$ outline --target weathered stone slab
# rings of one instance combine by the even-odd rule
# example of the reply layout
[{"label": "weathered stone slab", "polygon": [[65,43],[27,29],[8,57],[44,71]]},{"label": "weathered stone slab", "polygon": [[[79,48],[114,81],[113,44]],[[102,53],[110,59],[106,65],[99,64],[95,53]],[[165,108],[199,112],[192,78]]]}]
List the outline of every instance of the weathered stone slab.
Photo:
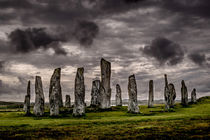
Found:
[{"label": "weathered stone slab", "polygon": [[71,100],[70,95],[66,95],[65,106],[66,108],[70,108],[71,106]]},{"label": "weathered stone slab", "polygon": [[182,85],[181,90],[181,103],[183,106],[187,106],[188,104],[188,93],[187,88],[185,84],[184,80],[182,80],[181,85]]},{"label": "weathered stone slab", "polygon": [[63,106],[62,95],[61,87],[60,83],[61,73],[61,68],[56,68],[58,69],[55,69],[50,81],[49,96],[50,110],[50,114],[51,116],[55,116],[59,115],[59,108]]},{"label": "weathered stone slab", "polygon": [[92,83],[91,98],[91,106],[94,107],[98,107],[100,103],[100,80],[94,80]]},{"label": "weathered stone slab", "polygon": [[30,81],[28,81],[27,90],[27,95],[25,96],[24,107],[23,109],[27,116],[28,115],[30,114]]},{"label": "weathered stone slab", "polygon": [[73,116],[81,116],[85,115],[85,92],[84,77],[84,68],[79,68],[78,67],[77,72],[75,80],[75,99],[74,103]]},{"label": "weathered stone slab", "polygon": [[106,109],[111,107],[111,90],[110,86],[111,70],[111,63],[102,58],[101,61],[101,79],[100,94],[100,106],[98,106],[102,109]]},{"label": "weathered stone slab", "polygon": [[115,98],[116,102],[116,106],[122,106],[122,101],[121,92],[121,88],[119,84],[116,84],[116,94]]},{"label": "weathered stone slab", "polygon": [[149,95],[148,106],[149,108],[155,106],[153,105],[154,103],[154,93],[153,84],[153,80],[150,80],[149,83]]},{"label": "weathered stone slab", "polygon": [[128,108],[128,112],[133,113],[140,113],[137,100],[137,87],[135,77],[135,75],[131,75],[130,77],[129,75],[128,82],[128,89],[129,101]]},{"label": "weathered stone slab", "polygon": [[166,73],[165,76],[165,84],[164,95],[165,99],[166,109],[169,109],[174,107],[175,100],[176,96],[176,93],[174,85],[172,83],[168,84],[167,77]]},{"label": "weathered stone slab", "polygon": [[36,116],[43,116],[44,114],[44,95],[43,90],[42,81],[40,76],[36,76],[35,83],[35,95],[36,93],[35,98],[34,113]]},{"label": "weathered stone slab", "polygon": [[191,93],[191,102],[194,103],[196,102],[196,90],[195,87]]}]

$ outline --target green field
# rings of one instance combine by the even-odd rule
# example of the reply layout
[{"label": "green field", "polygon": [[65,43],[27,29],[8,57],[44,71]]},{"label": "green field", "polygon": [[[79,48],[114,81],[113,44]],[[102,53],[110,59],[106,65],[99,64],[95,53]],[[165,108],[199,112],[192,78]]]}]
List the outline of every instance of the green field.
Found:
[{"label": "green field", "polygon": [[23,112],[13,109],[7,109],[6,112],[4,108],[0,109],[0,139],[95,139],[155,139],[210,139],[210,97],[204,97],[199,99],[196,104],[191,104],[187,107],[183,107],[179,104],[176,104],[174,109],[167,112],[164,109],[164,105],[157,105],[153,108],[147,108],[147,106],[140,106],[141,114],[131,114],[127,113],[127,107],[113,107],[109,110],[98,110],[91,108],[86,108],[86,116],[79,118],[72,117],[72,109],[70,110],[63,108],[60,117],[49,117],[49,113],[47,109],[45,117],[25,116]]}]

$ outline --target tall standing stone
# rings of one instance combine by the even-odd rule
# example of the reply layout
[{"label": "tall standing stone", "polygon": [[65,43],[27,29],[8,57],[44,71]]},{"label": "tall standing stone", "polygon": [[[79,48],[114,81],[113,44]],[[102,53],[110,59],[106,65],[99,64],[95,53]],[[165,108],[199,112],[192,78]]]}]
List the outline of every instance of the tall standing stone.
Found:
[{"label": "tall standing stone", "polygon": [[174,85],[172,83],[168,84],[167,77],[166,73],[165,76],[165,85],[164,94],[166,106],[166,109],[169,109],[174,107],[175,99],[176,97],[176,93]]},{"label": "tall standing stone", "polygon": [[153,80],[150,80],[149,83],[149,96],[148,105],[149,109],[151,107],[153,107],[154,101],[154,91],[153,84]]},{"label": "tall standing stone", "polygon": [[196,102],[196,90],[195,87],[191,93],[191,102],[194,103]]},{"label": "tall standing stone", "polygon": [[85,92],[84,77],[84,68],[79,68],[78,67],[77,72],[75,80],[75,99],[74,103],[73,116],[81,116],[85,115]]},{"label": "tall standing stone", "polygon": [[35,83],[35,95],[36,93],[35,98],[34,113],[36,116],[43,116],[44,114],[44,96],[43,92],[42,81],[40,76],[36,76]]},{"label": "tall standing stone", "polygon": [[128,108],[128,112],[133,113],[140,113],[137,100],[137,87],[135,77],[135,75],[131,75],[130,77],[129,75],[128,82],[128,89],[129,101]]},{"label": "tall standing stone", "polygon": [[101,65],[100,63],[101,69],[101,79],[100,94],[100,108],[102,109],[106,109],[111,107],[111,90],[110,86],[111,70],[111,63],[102,58],[101,61]]},{"label": "tall standing stone", "polygon": [[92,83],[91,98],[91,106],[96,107],[98,107],[100,103],[99,98],[100,100],[100,80],[94,80]]},{"label": "tall standing stone", "polygon": [[27,95],[25,95],[24,107],[24,111],[25,111],[27,116],[28,115],[30,114],[30,81],[28,81],[27,90]]},{"label": "tall standing stone", "polygon": [[61,68],[56,68],[58,69],[55,69],[50,81],[49,96],[50,110],[50,114],[51,116],[55,116],[59,115],[59,108],[63,106],[62,95],[61,87],[60,83],[61,75]]},{"label": "tall standing stone", "polygon": [[182,85],[181,90],[181,104],[185,106],[189,105],[188,104],[188,93],[187,88],[185,84],[184,80],[182,80],[181,85]]},{"label": "tall standing stone", "polygon": [[70,108],[71,106],[71,100],[70,95],[66,95],[65,106],[66,108]]},{"label": "tall standing stone", "polygon": [[119,84],[116,84],[116,97],[115,98],[116,102],[116,106],[122,106],[122,101],[121,92],[121,88]]}]

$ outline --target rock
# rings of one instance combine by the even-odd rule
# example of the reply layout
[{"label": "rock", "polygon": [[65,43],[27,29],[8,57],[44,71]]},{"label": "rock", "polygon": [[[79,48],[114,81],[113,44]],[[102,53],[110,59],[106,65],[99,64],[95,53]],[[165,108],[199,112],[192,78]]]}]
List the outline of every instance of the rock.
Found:
[{"label": "rock", "polygon": [[181,104],[185,106],[189,105],[188,104],[188,93],[187,88],[185,84],[184,80],[182,80],[181,85],[182,85],[181,90]]},{"label": "rock", "polygon": [[72,107],[71,106],[71,100],[70,95],[66,95],[65,107],[68,108]]},{"label": "rock", "polygon": [[148,105],[149,109],[151,107],[153,107],[154,101],[154,93],[153,84],[153,80],[150,80],[149,83],[149,96]]},{"label": "rock", "polygon": [[100,93],[100,106],[98,106],[102,109],[106,109],[111,107],[111,90],[110,86],[111,70],[111,63],[102,58],[101,61],[101,78]]},{"label": "rock", "polygon": [[116,106],[122,106],[122,101],[121,92],[121,88],[119,84],[117,84],[116,87],[116,97],[115,98],[116,102]]},{"label": "rock", "polygon": [[85,115],[85,92],[84,77],[84,68],[79,68],[78,67],[77,72],[75,80],[75,99],[74,103],[73,116],[81,116]]},{"label": "rock", "polygon": [[196,90],[195,87],[191,93],[191,102],[194,103],[196,102]]},{"label": "rock", "polygon": [[100,99],[99,95],[100,97],[100,80],[94,80],[92,83],[91,98],[91,106],[94,107],[98,107],[100,102],[99,99]]},{"label": "rock", "polygon": [[175,100],[176,96],[176,93],[174,85],[172,83],[168,84],[167,77],[166,73],[165,76],[165,84],[164,95],[165,99],[166,107],[167,110],[174,107]]},{"label": "rock", "polygon": [[51,116],[55,116],[59,115],[59,108],[63,106],[61,86],[60,84],[61,72],[61,68],[56,68],[58,69],[55,69],[50,81],[49,96],[50,110],[50,114]]},{"label": "rock", "polygon": [[44,114],[44,96],[43,92],[42,81],[40,76],[36,76],[35,83],[35,95],[36,93],[35,97],[34,112],[35,115],[38,116],[43,116]]},{"label": "rock", "polygon": [[30,81],[28,81],[27,90],[27,95],[25,95],[24,108],[25,109],[23,109],[27,116],[28,115],[30,114]]},{"label": "rock", "polygon": [[133,113],[140,113],[137,100],[137,87],[135,77],[135,75],[131,75],[130,77],[129,75],[128,82],[128,89],[129,101],[128,108],[128,112]]}]

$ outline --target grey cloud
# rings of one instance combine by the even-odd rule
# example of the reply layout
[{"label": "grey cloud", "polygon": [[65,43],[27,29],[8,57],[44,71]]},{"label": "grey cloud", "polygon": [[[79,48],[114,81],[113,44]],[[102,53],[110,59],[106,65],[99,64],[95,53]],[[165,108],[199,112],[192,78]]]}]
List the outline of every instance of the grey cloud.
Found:
[{"label": "grey cloud", "polygon": [[59,54],[66,55],[66,53],[64,49],[63,49],[58,45],[49,45],[55,42],[63,41],[62,39],[55,37],[52,36],[47,33],[44,28],[29,28],[25,30],[17,29],[13,31],[9,34],[9,38],[12,46],[13,49],[14,47],[14,52],[16,52],[27,53],[37,49],[42,48],[46,49],[50,48],[54,49],[56,54]]},{"label": "grey cloud", "polygon": [[93,41],[93,40],[97,35],[99,32],[99,28],[96,23],[88,21],[79,21],[75,29],[73,34],[77,40],[78,40],[80,44],[84,46],[88,46],[92,45]]},{"label": "grey cloud", "polygon": [[202,53],[199,53],[195,52],[188,55],[188,56],[191,60],[192,61],[196,64],[200,66],[204,66],[208,65],[206,55]]},{"label": "grey cloud", "polygon": [[152,45],[146,46],[142,49],[140,49],[143,53],[150,57],[154,57],[161,65],[164,64],[175,65],[179,63],[183,60],[184,56],[184,52],[180,45],[169,40],[165,38],[160,37],[155,39],[154,39],[151,44]]}]

